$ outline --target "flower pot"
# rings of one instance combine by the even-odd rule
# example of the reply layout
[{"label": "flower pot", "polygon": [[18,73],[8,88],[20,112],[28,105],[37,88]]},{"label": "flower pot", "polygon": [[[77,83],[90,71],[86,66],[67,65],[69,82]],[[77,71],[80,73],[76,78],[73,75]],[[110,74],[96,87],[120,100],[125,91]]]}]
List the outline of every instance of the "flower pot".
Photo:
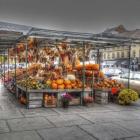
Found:
[{"label": "flower pot", "polygon": [[68,101],[66,102],[62,102],[62,107],[64,108],[68,108],[69,106],[69,102]]}]

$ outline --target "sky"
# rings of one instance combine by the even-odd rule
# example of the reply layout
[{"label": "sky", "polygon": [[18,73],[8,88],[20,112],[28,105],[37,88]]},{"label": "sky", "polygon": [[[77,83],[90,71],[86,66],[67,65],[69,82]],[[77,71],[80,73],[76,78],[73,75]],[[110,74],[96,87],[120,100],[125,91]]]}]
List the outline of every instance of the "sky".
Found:
[{"label": "sky", "polygon": [[99,33],[103,31],[107,28],[113,27],[122,24],[128,29],[130,30],[135,29],[140,29],[140,0],[0,0],[0,21],[32,26],[49,29],[58,30],[69,31],[84,32],[95,33]]}]

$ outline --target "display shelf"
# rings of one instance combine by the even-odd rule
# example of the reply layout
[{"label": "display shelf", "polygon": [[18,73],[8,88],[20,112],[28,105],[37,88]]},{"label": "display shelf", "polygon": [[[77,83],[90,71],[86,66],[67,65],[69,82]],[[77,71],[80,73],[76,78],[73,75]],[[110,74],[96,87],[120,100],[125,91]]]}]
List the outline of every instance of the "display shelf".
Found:
[{"label": "display shelf", "polygon": [[[84,90],[80,89],[27,89],[24,87],[20,87],[22,86],[17,85],[18,88],[28,93],[28,92],[33,93],[47,92],[48,93],[63,93],[68,92],[66,93],[75,92],[81,92]],[[90,89],[86,89],[83,91],[88,92],[93,91]]]},{"label": "display shelf", "polygon": [[[9,58],[9,62],[13,62],[15,64],[13,78],[15,81],[16,93],[17,99],[20,93],[25,95],[27,100],[27,108],[34,107],[42,107],[40,106],[49,107],[60,107],[62,100],[62,94],[65,93],[73,94],[74,99],[70,103],[70,105],[83,105],[83,101],[85,98],[88,102],[92,102],[94,98],[99,91],[101,94],[105,92],[109,92],[110,89],[97,89],[94,87],[109,87],[108,84],[100,82],[103,81],[104,75],[100,70],[101,55],[100,46],[96,45],[96,44],[91,38],[85,37],[79,37],[74,40],[73,34],[66,36],[65,33],[57,35],[55,39],[50,36],[48,39],[49,33],[43,31],[43,34],[40,34],[40,31],[34,31],[33,34],[29,33],[27,37],[20,39],[10,51],[11,56]],[[19,65],[21,61],[25,63],[21,70]],[[45,93],[52,97],[46,97],[45,99]],[[56,98],[56,102],[54,98],[54,105],[52,99],[55,97]],[[66,37],[67,38],[61,38],[61,35]],[[40,37],[36,37],[38,32]],[[77,92],[79,96],[75,96]],[[111,88],[113,84],[110,84]],[[97,86],[94,85],[98,84]]]},{"label": "display shelf", "polygon": [[[77,94],[75,93],[79,94],[79,97],[74,97],[70,103],[70,105],[78,105],[82,104],[81,99],[82,101],[82,97],[81,94],[83,94],[83,91],[82,89],[62,89],[64,90],[56,89],[58,90],[50,89],[42,89],[34,90],[36,89],[32,90],[27,89],[24,87],[22,87],[18,85],[17,86],[18,91],[16,91],[20,94],[25,94],[27,98],[27,108],[32,108],[33,106],[33,108],[42,106],[43,107],[59,107],[63,106],[61,104],[61,96],[63,93],[67,93],[72,94],[70,93]],[[46,94],[51,95],[53,94],[56,98],[57,99],[56,104],[57,105],[52,104],[54,105],[46,104],[45,101],[44,97]],[[92,91],[90,90],[92,89],[86,89],[85,92],[84,90],[85,94]],[[19,96],[18,94],[17,96]]]}]

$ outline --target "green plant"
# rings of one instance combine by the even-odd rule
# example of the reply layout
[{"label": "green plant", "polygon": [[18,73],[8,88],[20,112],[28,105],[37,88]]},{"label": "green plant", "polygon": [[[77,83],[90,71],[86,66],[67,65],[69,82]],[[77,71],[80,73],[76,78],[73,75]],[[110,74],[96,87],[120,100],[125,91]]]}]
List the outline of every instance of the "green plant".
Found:
[{"label": "green plant", "polygon": [[131,103],[132,102],[137,101],[139,97],[137,92],[131,89],[124,89],[119,93],[118,98],[118,100],[119,104],[123,105],[127,105]]}]

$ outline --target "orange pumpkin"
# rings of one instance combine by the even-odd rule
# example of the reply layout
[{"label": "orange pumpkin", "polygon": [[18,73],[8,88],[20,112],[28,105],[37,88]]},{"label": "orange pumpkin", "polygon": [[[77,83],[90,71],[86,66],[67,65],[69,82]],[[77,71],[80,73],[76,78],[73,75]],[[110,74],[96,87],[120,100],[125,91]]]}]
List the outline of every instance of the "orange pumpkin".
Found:
[{"label": "orange pumpkin", "polygon": [[71,84],[72,88],[75,88],[76,84],[74,83]]},{"label": "orange pumpkin", "polygon": [[82,67],[82,65],[77,65],[76,68],[78,70],[82,70],[83,65]]},{"label": "orange pumpkin", "polygon": [[63,84],[59,85],[58,84],[58,89],[64,89],[65,87],[65,85]]},{"label": "orange pumpkin", "polygon": [[52,80],[52,83],[56,83],[56,80]]},{"label": "orange pumpkin", "polygon": [[66,85],[65,88],[67,89],[71,89],[73,87],[70,85]]},{"label": "orange pumpkin", "polygon": [[20,103],[22,104],[26,104],[27,102],[25,97],[21,96],[20,99]]},{"label": "orange pumpkin", "polygon": [[70,80],[66,80],[65,79],[64,84],[67,85],[71,84],[71,81]]},{"label": "orange pumpkin", "polygon": [[79,88],[82,88],[82,84],[80,82],[78,85]]},{"label": "orange pumpkin", "polygon": [[85,73],[86,76],[92,76],[92,71],[87,70]]},{"label": "orange pumpkin", "polygon": [[57,89],[58,87],[56,83],[52,83],[51,85],[52,89]]},{"label": "orange pumpkin", "polygon": [[92,70],[97,70],[98,72],[99,68],[99,64],[92,64]]},{"label": "orange pumpkin", "polygon": [[57,78],[56,83],[59,85],[63,84],[64,80],[62,79],[58,79]]},{"label": "orange pumpkin", "polygon": [[86,70],[91,70],[91,64],[86,64],[85,67]]}]

